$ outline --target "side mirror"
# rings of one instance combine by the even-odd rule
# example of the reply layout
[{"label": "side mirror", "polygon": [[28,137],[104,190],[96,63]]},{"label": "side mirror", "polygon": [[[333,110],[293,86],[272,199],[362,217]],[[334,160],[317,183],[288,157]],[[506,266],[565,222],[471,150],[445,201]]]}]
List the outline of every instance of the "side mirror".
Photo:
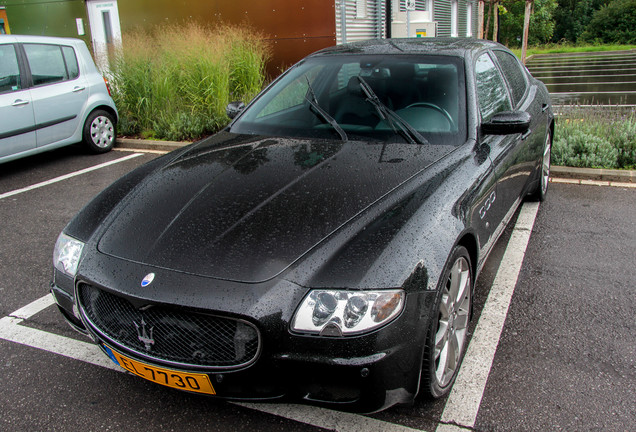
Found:
[{"label": "side mirror", "polygon": [[231,119],[233,119],[245,108],[245,104],[243,102],[239,101],[233,101],[228,104],[226,108],[226,112],[227,116]]},{"label": "side mirror", "polygon": [[490,120],[491,121],[482,124],[482,130],[485,134],[506,135],[526,132],[529,128],[531,119],[531,115],[529,113],[522,111],[506,111],[495,114]]}]

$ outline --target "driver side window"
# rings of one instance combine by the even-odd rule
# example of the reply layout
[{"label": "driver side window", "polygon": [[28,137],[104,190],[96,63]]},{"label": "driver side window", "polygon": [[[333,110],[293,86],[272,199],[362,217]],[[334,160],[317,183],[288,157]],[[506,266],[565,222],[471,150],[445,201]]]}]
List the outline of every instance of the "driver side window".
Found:
[{"label": "driver side window", "polygon": [[489,121],[493,115],[499,112],[512,110],[511,105],[505,83],[494,63],[488,54],[484,53],[478,59],[475,66],[475,70],[479,107],[483,122]]}]

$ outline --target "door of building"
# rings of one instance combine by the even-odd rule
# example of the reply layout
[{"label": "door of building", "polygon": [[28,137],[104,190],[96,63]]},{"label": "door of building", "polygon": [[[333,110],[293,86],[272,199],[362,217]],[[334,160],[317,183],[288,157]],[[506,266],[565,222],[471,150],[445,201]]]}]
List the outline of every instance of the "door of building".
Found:
[{"label": "door of building", "polygon": [[105,0],[88,0],[86,1],[95,60],[102,73],[108,71],[109,63],[109,58],[112,54],[121,44],[121,30],[118,9],[117,0],[103,1]]}]

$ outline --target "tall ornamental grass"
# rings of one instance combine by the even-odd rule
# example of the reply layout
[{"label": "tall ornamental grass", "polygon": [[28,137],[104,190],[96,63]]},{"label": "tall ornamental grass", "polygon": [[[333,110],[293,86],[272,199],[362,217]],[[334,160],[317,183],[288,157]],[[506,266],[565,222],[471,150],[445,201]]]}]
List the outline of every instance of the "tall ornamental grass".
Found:
[{"label": "tall ornamental grass", "polygon": [[213,28],[191,23],[184,26],[169,26],[149,32],[138,30],[124,34],[122,48],[111,67],[113,97],[120,113],[119,132],[124,135],[171,140],[194,140],[218,131],[229,121],[224,110],[230,100],[250,101],[261,89],[265,81],[265,63],[269,55],[269,49],[260,34],[228,26]]},{"label": "tall ornamental grass", "polygon": [[592,108],[588,107],[566,107],[557,119],[552,151],[552,163],[556,165],[592,168],[625,169],[636,169],[636,112],[615,107],[598,105]]}]

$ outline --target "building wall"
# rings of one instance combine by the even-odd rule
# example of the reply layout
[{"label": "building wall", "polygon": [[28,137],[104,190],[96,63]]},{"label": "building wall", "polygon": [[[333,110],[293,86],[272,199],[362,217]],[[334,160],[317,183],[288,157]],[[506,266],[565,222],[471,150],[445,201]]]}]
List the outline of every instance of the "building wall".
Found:
[{"label": "building wall", "polygon": [[[73,37],[83,39],[90,47],[90,40],[86,8],[84,0],[0,0],[0,6],[5,6],[5,10],[12,34],[43,35],[48,36]],[[79,35],[76,20],[81,17],[84,31],[84,35]]]},{"label": "building wall", "polygon": [[123,0],[118,2],[121,26],[125,37],[125,31],[139,27],[148,27],[166,24],[178,24],[191,21],[207,24],[224,23],[249,26],[263,33],[265,39],[271,42],[274,54],[270,67],[270,73],[290,65],[311,52],[336,44],[336,32],[334,6],[334,0],[269,0],[247,1],[223,0]]},{"label": "building wall", "polygon": [[[251,1],[217,0],[120,0],[118,4],[121,27],[125,38],[125,31],[140,27],[147,28],[190,21],[213,25],[222,23],[249,26],[263,33],[265,39],[271,42],[273,50],[273,58],[267,70],[272,76],[311,52],[339,43],[386,36],[386,24],[387,2],[392,1],[393,14],[405,8],[406,0],[265,0]],[[0,0],[0,6],[5,6],[12,33],[56,36],[79,37],[90,45],[91,41],[85,0]],[[437,21],[437,36],[451,36],[451,0],[415,0],[416,10],[430,15],[429,5],[432,1],[432,21]],[[458,37],[466,36],[467,26],[467,3],[472,3],[472,35],[477,35],[477,0],[458,0]],[[82,18],[85,35],[78,35],[76,18]]]},{"label": "building wall", "polygon": [[338,44],[346,42],[352,42],[358,40],[364,40],[372,38],[381,38],[386,37],[386,11],[385,0],[335,0],[336,39]]}]

